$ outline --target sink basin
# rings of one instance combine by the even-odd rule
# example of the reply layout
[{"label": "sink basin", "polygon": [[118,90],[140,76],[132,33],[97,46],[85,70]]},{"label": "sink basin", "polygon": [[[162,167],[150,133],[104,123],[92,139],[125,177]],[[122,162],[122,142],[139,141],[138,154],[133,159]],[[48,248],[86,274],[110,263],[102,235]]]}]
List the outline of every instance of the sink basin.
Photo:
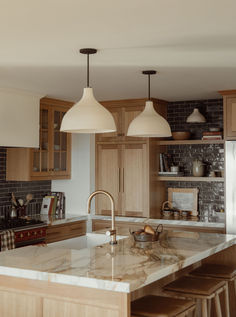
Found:
[{"label": "sink basin", "polygon": [[[74,238],[56,242],[54,242],[47,245],[50,246],[58,248],[73,249],[78,250],[86,248],[90,248],[104,244],[110,242],[110,237],[103,234],[91,233],[87,233],[86,235]],[[117,236],[117,240],[121,239],[126,238],[125,236]]]}]

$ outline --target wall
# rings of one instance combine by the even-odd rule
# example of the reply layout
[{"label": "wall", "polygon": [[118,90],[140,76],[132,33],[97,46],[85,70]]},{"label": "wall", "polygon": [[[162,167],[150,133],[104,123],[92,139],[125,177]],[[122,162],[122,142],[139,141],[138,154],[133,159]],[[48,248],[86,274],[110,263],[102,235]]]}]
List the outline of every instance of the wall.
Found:
[{"label": "wall", "polygon": [[34,213],[38,213],[40,211],[42,199],[51,189],[51,181],[36,181],[26,182],[6,181],[6,148],[0,146],[0,216],[4,214],[4,211],[9,209],[11,205],[11,193],[14,192],[17,199],[22,198],[25,200],[25,196],[29,193],[32,193],[34,196],[34,198],[27,208],[28,214]]},{"label": "wall", "polygon": [[[217,127],[223,129],[223,99],[214,99],[212,100],[199,100],[179,102],[173,102],[168,104],[168,121],[170,124],[172,131],[190,131],[193,139],[201,139],[203,131],[208,131],[210,127]],[[196,159],[200,159],[206,163],[207,172],[214,170],[224,169],[224,146],[215,144],[211,145],[200,145],[168,146],[168,152],[172,157],[175,164],[180,166],[181,171],[183,171],[185,176],[189,176],[192,175],[192,162]],[[224,182],[166,182],[167,187],[180,187],[191,188],[195,187],[199,188],[199,210],[201,215],[207,216],[209,210],[217,210],[224,207]],[[207,123],[186,123],[187,116],[192,113],[192,112],[195,107],[199,109],[202,114],[206,117]]]},{"label": "wall", "polygon": [[66,214],[86,214],[87,204],[87,199],[90,193],[94,190],[95,166],[94,162],[95,160],[95,155],[94,136],[86,134],[72,134],[72,165],[71,180],[56,180],[52,181],[52,191],[61,191],[65,192],[66,200]]}]

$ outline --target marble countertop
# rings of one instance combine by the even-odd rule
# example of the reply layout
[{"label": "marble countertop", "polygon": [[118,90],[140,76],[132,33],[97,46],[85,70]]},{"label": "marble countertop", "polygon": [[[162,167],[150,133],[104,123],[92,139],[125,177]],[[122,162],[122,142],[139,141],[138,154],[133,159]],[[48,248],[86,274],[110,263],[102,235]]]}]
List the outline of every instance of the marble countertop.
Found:
[{"label": "marble countertop", "polygon": [[49,225],[57,225],[64,224],[77,221],[87,221],[88,217],[88,215],[79,215],[67,214],[64,216],[60,218],[54,216],[50,216],[42,214],[38,214],[34,216],[33,217],[41,220],[45,222]]},{"label": "marble countertop", "polygon": [[[131,217],[124,217],[116,216],[116,221],[132,222],[136,223],[146,223],[151,225],[160,224],[183,226],[205,227],[212,228],[225,228],[225,224],[220,222],[204,222],[198,221],[184,220],[166,219],[160,218],[162,219],[139,218]],[[111,216],[92,215],[91,217],[92,219],[103,220],[111,220]]]},{"label": "marble countertop", "polygon": [[[126,222],[141,223],[146,223],[152,225],[157,225],[161,223],[166,225],[189,226],[199,227],[216,228],[224,228],[226,224],[218,222],[206,222],[186,220],[164,219],[163,218],[159,219],[142,218],[134,217],[126,217],[116,216],[116,221]],[[83,215],[67,214],[62,218],[50,217],[47,215],[43,215],[42,214],[34,216],[44,221],[49,225],[56,225],[63,224],[76,221],[97,220],[107,220],[111,221],[111,216],[91,215],[85,214]]]},{"label": "marble countertop", "polygon": [[145,245],[145,248],[141,245],[134,242],[132,237],[126,238],[119,240],[117,245],[112,246],[108,243],[91,248],[78,250],[56,247],[52,245],[44,246],[29,246],[0,253],[0,269],[1,275],[5,275],[30,279],[47,281],[78,286],[81,286],[128,293],[141,288],[170,274],[199,261],[207,257],[231,246],[236,243],[236,236],[219,234],[175,231],[176,236],[168,236],[164,232],[160,241]]}]

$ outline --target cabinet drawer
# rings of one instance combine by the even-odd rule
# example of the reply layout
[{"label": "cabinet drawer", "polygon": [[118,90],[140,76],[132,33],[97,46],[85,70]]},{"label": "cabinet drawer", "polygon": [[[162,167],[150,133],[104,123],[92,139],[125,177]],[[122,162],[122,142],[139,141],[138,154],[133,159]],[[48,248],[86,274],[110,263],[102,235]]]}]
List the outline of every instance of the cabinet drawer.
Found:
[{"label": "cabinet drawer", "polygon": [[79,236],[86,234],[86,223],[85,221],[81,221],[79,222],[75,222],[67,224],[51,226],[48,226],[46,233],[46,243],[54,242],[63,240]]}]

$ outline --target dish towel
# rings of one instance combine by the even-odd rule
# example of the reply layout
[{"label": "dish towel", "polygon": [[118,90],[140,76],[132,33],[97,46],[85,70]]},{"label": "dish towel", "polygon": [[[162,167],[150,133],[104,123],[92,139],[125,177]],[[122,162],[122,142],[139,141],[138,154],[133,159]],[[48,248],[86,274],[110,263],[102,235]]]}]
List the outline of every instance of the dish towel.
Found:
[{"label": "dish towel", "polygon": [[1,241],[1,251],[3,251],[10,250],[15,248],[15,234],[13,230],[6,230],[0,233]]}]

